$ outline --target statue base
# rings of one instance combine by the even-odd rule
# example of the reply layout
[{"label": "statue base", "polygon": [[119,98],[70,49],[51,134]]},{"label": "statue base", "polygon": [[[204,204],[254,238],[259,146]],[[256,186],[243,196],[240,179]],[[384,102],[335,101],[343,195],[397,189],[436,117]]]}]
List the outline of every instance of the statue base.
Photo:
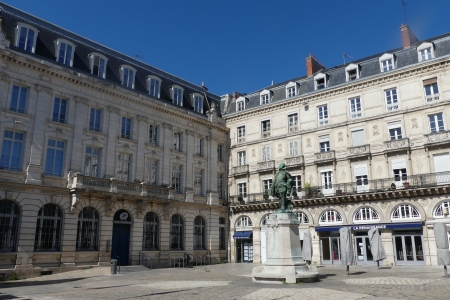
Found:
[{"label": "statue base", "polygon": [[283,213],[276,212],[269,216],[269,225],[267,249],[267,259],[264,266],[259,266],[254,268],[252,274],[252,280],[256,282],[267,283],[276,283],[280,284],[284,283],[317,282],[319,274],[316,267],[312,266],[306,264],[302,257],[301,252],[299,233],[298,227],[300,223],[293,212]]}]

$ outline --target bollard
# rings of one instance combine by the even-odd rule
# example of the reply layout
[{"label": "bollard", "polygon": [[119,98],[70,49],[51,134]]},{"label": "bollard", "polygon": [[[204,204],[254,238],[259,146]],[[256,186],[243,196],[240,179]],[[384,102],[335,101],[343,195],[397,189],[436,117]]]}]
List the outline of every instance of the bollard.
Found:
[{"label": "bollard", "polygon": [[113,275],[117,274],[117,264],[118,260],[114,259],[111,259],[111,269],[110,274]]}]

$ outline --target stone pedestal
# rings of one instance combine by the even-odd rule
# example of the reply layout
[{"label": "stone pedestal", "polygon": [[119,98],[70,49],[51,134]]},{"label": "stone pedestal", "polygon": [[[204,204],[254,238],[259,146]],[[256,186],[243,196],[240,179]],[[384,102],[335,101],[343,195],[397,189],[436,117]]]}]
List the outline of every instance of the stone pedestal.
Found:
[{"label": "stone pedestal", "polygon": [[318,280],[318,272],[316,268],[311,266],[307,266],[305,262],[302,258],[300,243],[299,230],[298,231],[299,222],[295,213],[274,213],[269,216],[269,225],[267,249],[267,259],[264,266],[254,267],[252,274],[252,278],[254,282],[271,283],[287,283],[310,282],[314,282]]}]

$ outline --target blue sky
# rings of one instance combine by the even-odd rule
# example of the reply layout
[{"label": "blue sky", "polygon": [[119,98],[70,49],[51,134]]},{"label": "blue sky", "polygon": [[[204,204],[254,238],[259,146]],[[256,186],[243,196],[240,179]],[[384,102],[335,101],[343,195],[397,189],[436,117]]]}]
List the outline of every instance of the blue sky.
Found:
[{"label": "blue sky", "polygon": [[[131,56],[138,54],[143,61],[199,85],[204,82],[211,92],[221,95],[235,91],[249,93],[269,85],[305,75],[305,59],[311,52],[326,68],[342,64],[344,51],[358,59],[401,46],[400,25],[405,22],[401,0],[320,0],[150,0],[77,0],[67,1],[45,0],[12,0],[6,2],[11,5],[57,25]],[[450,32],[449,10],[450,0],[407,0],[407,22],[419,40]]]}]

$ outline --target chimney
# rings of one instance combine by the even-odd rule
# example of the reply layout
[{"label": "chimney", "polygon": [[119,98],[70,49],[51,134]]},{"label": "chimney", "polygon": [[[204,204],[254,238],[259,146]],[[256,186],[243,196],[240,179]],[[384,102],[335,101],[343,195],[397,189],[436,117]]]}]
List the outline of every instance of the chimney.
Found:
[{"label": "chimney", "polygon": [[306,59],[306,63],[307,75],[308,77],[311,76],[322,69],[326,68],[321,64],[318,61],[311,53]]},{"label": "chimney", "polygon": [[400,28],[402,37],[403,47],[405,48],[409,47],[413,44],[418,41],[418,40],[414,34],[411,30],[408,25],[406,25],[402,24]]}]

